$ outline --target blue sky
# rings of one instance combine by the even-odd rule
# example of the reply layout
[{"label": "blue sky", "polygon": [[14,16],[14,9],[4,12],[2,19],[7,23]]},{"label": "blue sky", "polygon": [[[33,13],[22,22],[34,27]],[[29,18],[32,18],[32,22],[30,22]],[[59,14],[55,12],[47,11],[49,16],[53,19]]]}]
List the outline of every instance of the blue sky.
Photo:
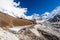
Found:
[{"label": "blue sky", "polygon": [[42,14],[46,12],[50,12],[58,6],[60,6],[60,0],[15,0],[15,2],[16,2],[20,1],[21,5],[19,5],[23,8],[24,7],[25,9],[26,7],[28,11],[27,11],[26,15],[32,15],[33,13],[37,13],[41,15]]}]

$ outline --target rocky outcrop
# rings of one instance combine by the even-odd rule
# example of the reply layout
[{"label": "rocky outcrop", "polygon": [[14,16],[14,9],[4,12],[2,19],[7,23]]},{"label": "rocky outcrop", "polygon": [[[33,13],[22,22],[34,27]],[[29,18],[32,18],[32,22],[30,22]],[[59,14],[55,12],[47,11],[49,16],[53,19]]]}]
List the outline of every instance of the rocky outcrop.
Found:
[{"label": "rocky outcrop", "polygon": [[48,21],[53,22],[59,22],[60,20],[60,14],[55,15],[52,19],[51,17]]}]

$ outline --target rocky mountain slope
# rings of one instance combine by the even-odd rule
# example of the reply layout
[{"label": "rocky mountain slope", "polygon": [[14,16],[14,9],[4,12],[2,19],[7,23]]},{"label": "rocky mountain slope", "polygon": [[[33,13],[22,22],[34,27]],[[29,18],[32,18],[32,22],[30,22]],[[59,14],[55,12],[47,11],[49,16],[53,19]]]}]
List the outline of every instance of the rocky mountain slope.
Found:
[{"label": "rocky mountain slope", "polygon": [[[32,21],[32,20],[22,19],[22,18],[15,18],[7,14],[0,12],[0,28],[2,28],[3,30],[0,30],[1,31],[1,34],[4,34],[4,35],[2,35],[2,37],[0,36],[1,40],[5,40],[5,38],[6,38],[6,40],[9,40],[9,39],[12,40],[12,39],[15,40],[15,39],[13,39],[13,38],[16,38],[16,40],[60,40],[60,15],[55,15],[54,17],[48,20],[42,20],[42,19],[40,20],[40,19],[37,19]],[[8,32],[9,34],[6,34],[6,36],[4,37],[5,33],[7,33]],[[9,36],[14,35],[12,38]],[[37,18],[41,18],[39,16]],[[22,29],[21,29],[22,26]],[[6,31],[6,32],[3,31]],[[7,38],[6,38],[7,35]],[[24,27],[24,28],[23,28]],[[2,32],[3,32],[3,33]],[[12,33],[12,34],[11,33]]]},{"label": "rocky mountain slope", "polygon": [[60,14],[58,14],[54,16],[54,17],[48,20],[51,22],[59,22],[60,20]]},{"label": "rocky mountain slope", "polygon": [[[52,24],[49,21],[43,21],[43,20],[36,20],[36,22],[35,21],[27,20],[26,19],[19,19],[19,18],[15,18],[11,16],[3,13],[0,13],[0,27],[5,30],[4,31],[9,32],[9,35],[6,35],[7,36],[6,40],[9,40],[9,38],[10,38],[10,40],[12,40],[13,37],[11,39],[9,35],[17,35],[14,38],[16,37],[16,40],[60,40],[59,38],[60,38],[60,32],[58,32],[58,30],[54,26],[52,26]],[[3,37],[3,40],[5,40],[5,37],[3,37],[3,35],[2,35],[1,40],[2,40],[2,37]],[[20,30],[21,27],[26,27],[27,26],[27,28],[24,28]],[[31,26],[27,26],[27,25],[31,25]],[[8,28],[11,28],[11,29],[8,29]],[[13,34],[10,34],[10,33],[13,33]],[[14,31],[16,30],[17,32]],[[38,23],[36,23],[38,21]],[[56,29],[57,31],[55,31]],[[15,39],[13,39],[13,40],[15,40]],[[4,34],[2,33],[3,31],[1,33]],[[5,32],[4,35],[5,35]],[[17,28],[17,27],[19,27]],[[17,29],[19,29],[17,30]],[[54,28],[55,28],[55,29]],[[7,29],[7,30],[6,30]]]},{"label": "rocky mountain slope", "polygon": [[[14,27],[23,26],[35,24],[37,23],[34,21],[23,19],[15,18],[11,16],[0,12],[0,27],[4,27],[8,28],[11,27],[16,26]],[[8,26],[9,27],[7,27],[7,26]]]}]

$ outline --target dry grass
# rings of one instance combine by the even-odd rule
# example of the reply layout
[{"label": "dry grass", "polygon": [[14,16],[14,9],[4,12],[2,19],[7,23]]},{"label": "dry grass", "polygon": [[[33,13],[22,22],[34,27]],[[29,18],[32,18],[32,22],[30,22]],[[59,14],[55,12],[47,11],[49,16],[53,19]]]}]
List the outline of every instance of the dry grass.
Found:
[{"label": "dry grass", "polygon": [[8,25],[10,27],[15,26],[13,27],[24,26],[29,25],[36,24],[36,22],[30,20],[22,19],[15,18],[11,16],[0,12],[0,27],[4,27],[3,28],[7,27],[8,29]]}]

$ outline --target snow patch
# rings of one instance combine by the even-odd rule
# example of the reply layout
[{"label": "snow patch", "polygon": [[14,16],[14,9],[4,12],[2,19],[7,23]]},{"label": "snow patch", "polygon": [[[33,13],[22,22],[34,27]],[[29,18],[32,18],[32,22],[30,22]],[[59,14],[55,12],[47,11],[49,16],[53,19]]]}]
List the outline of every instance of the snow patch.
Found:
[{"label": "snow patch", "polygon": [[16,35],[13,34],[0,28],[0,40],[19,40],[18,36],[17,38]]}]

